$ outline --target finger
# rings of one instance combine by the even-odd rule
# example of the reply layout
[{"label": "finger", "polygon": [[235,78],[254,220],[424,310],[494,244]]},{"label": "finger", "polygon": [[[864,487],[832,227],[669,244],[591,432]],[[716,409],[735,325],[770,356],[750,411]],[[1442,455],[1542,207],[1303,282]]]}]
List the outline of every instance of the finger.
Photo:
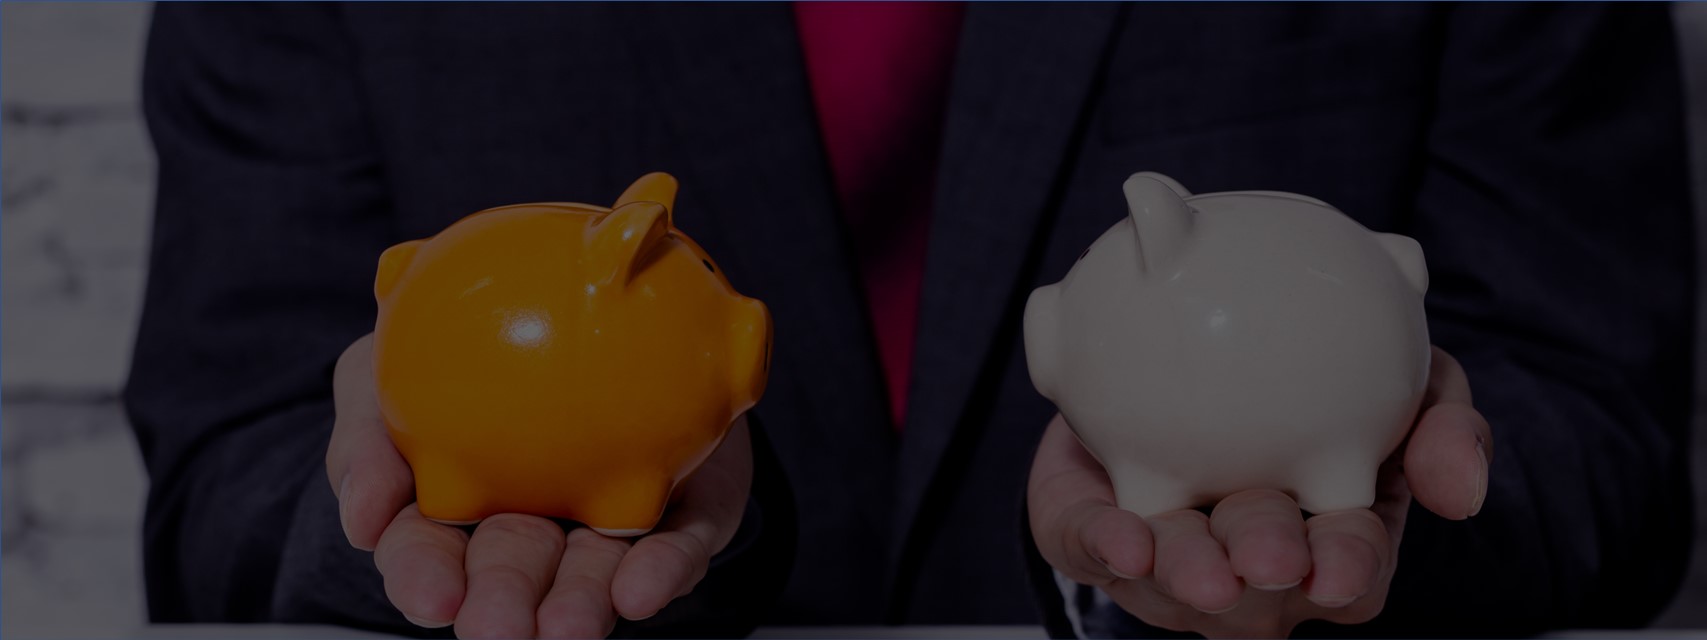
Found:
[{"label": "finger", "polygon": [[1456,520],[1472,516],[1479,512],[1487,494],[1491,432],[1486,419],[1469,405],[1452,403],[1429,406],[1419,419],[1409,438],[1404,454],[1405,479],[1415,499],[1425,507],[1443,517]]},{"label": "finger", "polygon": [[1147,576],[1152,568],[1153,539],[1148,526],[1137,515],[1116,508],[1112,484],[1103,468],[1072,433],[1061,416],[1057,415],[1047,427],[1035,458],[1028,484],[1028,511],[1034,540],[1044,558],[1067,577],[1081,583],[1102,586],[1117,579]]},{"label": "finger", "polygon": [[1375,589],[1383,568],[1389,560],[1388,534],[1380,518],[1372,512],[1364,509],[1355,509],[1316,516],[1306,521],[1312,566],[1311,572],[1301,588],[1311,601],[1323,607],[1336,608],[1345,607]]},{"label": "finger", "polygon": [[384,530],[405,506],[413,501],[414,486],[410,467],[393,445],[378,407],[372,371],[372,334],[355,341],[343,354],[334,370],[335,421],[326,459],[327,474],[339,501],[340,519],[346,536],[352,545],[363,550],[373,550]]},{"label": "finger", "polygon": [[467,596],[455,619],[457,635],[462,638],[526,638],[535,635],[535,614],[554,578],[566,544],[566,537],[559,525],[547,519],[519,514],[502,514],[485,519],[475,530],[466,552]]},{"label": "finger", "polygon": [[622,560],[613,579],[611,593],[613,606],[619,615],[632,620],[644,619],[654,615],[671,601],[691,591],[705,575],[712,556],[726,546],[738,528],[745,510],[751,479],[751,445],[744,415],[736,422],[729,435],[707,461],[677,488],[677,499],[653,533],[640,538]]},{"label": "finger", "polygon": [[[1069,576],[1086,584],[1100,585],[1115,579],[1134,579],[1148,575],[1152,571],[1153,539],[1148,526],[1140,516],[1116,507],[1096,505],[1086,502],[1077,516],[1069,515],[1065,530],[1067,537],[1065,544],[1069,567],[1063,569]],[[1086,580],[1074,577],[1074,573],[1082,575]]]},{"label": "finger", "polygon": [[702,522],[707,525],[705,541],[713,553],[723,550],[739,529],[751,491],[752,471],[752,446],[746,415],[736,418],[724,440],[702,465],[680,483],[676,490],[670,516],[680,514],[680,518],[672,520],[668,515],[661,524],[667,527],[680,522]]},{"label": "finger", "polygon": [[1226,549],[1233,574],[1244,579],[1247,585],[1266,591],[1277,591],[1289,589],[1299,584],[1310,571],[1311,562],[1304,521],[1297,503],[1285,494],[1271,490],[1243,491],[1224,499],[1214,507],[1210,523],[1211,531]]},{"label": "finger", "polygon": [[585,528],[571,530],[553,585],[538,609],[537,628],[541,638],[604,638],[614,629],[615,620],[611,596],[611,584],[621,560],[631,545],[625,540],[605,537]]},{"label": "finger", "polygon": [[458,529],[434,523],[422,517],[415,505],[409,505],[399,513],[377,542],[374,554],[376,566],[384,578],[385,593],[392,604],[415,625],[430,628],[447,626],[456,618],[465,594],[464,552],[468,539],[467,534]]},{"label": "finger", "polygon": [[677,530],[659,532],[641,538],[624,558],[613,583],[612,592],[613,605],[619,614],[630,620],[643,620],[654,615],[671,601],[689,592],[706,573],[711,553],[700,535]]},{"label": "finger", "polygon": [[1424,407],[1439,404],[1454,404],[1473,405],[1473,398],[1467,374],[1455,358],[1437,346],[1431,346],[1430,372],[1423,402]]},{"label": "finger", "polygon": [[1237,605],[1244,587],[1233,573],[1224,549],[1211,534],[1207,517],[1195,510],[1171,512],[1149,518],[1148,522],[1155,539],[1155,582],[1165,595],[1205,613],[1223,613]]},{"label": "finger", "polygon": [[1378,516],[1389,535],[1389,547],[1395,556],[1405,529],[1413,499],[1401,462],[1402,451],[1384,461],[1377,473],[1376,498],[1369,510]]}]

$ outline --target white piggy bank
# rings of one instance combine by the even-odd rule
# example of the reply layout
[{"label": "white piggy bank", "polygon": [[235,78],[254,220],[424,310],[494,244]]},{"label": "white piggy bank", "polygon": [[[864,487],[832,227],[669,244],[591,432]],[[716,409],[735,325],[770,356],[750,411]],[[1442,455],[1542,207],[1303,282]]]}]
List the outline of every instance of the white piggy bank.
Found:
[{"label": "white piggy bank", "polygon": [[1061,282],[1039,288],[1029,298],[1023,326],[1029,371],[1037,389],[1057,405],[1070,427],[1110,474],[1120,507],[1142,515],[1205,506],[1237,491],[1266,488],[1287,492],[1313,514],[1372,505],[1378,467],[1408,433],[1426,384],[1431,349],[1422,304],[1428,276],[1419,244],[1407,237],[1370,231],[1324,202],[1290,193],[1251,191],[1191,195],[1173,179],[1141,172],[1124,182],[1129,215],[1094,242]]}]

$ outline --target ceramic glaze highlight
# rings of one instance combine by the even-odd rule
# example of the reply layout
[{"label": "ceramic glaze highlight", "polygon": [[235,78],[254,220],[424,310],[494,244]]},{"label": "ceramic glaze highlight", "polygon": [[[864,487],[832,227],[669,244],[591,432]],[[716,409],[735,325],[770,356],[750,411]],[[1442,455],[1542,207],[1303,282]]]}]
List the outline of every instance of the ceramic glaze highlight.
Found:
[{"label": "ceramic glaze highlight", "polygon": [[676,484],[701,464],[720,443],[735,418],[758,402],[766,381],[771,323],[765,305],[737,293],[703,249],[670,225],[676,182],[666,174],[649,174],[630,187],[611,209],[571,203],[524,204],[491,209],[468,216],[432,238],[401,243],[382,254],[375,283],[379,312],[375,332],[374,365],[379,401],[394,441],[415,472],[419,510],[434,521],[468,523],[506,511],[575,520],[606,533],[634,535],[655,527]]},{"label": "ceramic glaze highlight", "polygon": [[1096,240],[1060,283],[1037,288],[1027,303],[1024,329],[1028,364],[1035,387],[1055,404],[1088,450],[1109,470],[1120,507],[1144,515],[1207,505],[1238,491],[1265,488],[1287,492],[1314,514],[1372,505],[1377,468],[1409,431],[1426,383],[1431,351],[1422,302],[1428,276],[1421,249],[1410,237],[1371,232],[1323,201],[1288,193],[1251,191],[1193,195],[1161,174],[1139,173],[1123,184],[1130,214]]}]

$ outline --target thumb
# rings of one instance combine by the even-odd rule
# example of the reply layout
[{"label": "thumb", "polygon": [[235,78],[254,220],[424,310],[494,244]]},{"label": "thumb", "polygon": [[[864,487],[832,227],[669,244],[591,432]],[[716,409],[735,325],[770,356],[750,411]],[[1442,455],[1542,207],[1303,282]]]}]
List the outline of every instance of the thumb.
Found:
[{"label": "thumb", "polygon": [[1070,431],[1063,419],[1058,415],[1046,429],[1034,461],[1028,489],[1028,511],[1033,537],[1041,555],[1056,569],[1077,582],[1099,586],[1121,579],[1129,579],[1148,575],[1153,565],[1153,536],[1148,526],[1139,515],[1116,508],[1112,484],[1103,468]]},{"label": "thumb", "polygon": [[392,443],[378,405],[372,370],[372,338],[370,334],[355,341],[341,356],[334,371],[335,420],[326,458],[326,471],[333,490],[338,497],[343,528],[352,545],[363,550],[374,550],[383,531],[401,510],[413,501],[414,489],[411,468]]}]

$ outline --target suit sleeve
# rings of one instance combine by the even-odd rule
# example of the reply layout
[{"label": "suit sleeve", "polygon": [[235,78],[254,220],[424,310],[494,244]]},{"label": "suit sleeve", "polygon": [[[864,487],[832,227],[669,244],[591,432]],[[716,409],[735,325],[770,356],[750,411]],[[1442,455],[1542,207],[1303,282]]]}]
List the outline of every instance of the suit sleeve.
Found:
[{"label": "suit sleeve", "polygon": [[[1468,521],[1451,523],[1413,504],[1387,606],[1370,624],[1343,627],[1317,622],[1299,626],[1299,636],[1519,636],[1560,628],[1643,627],[1669,603],[1683,576],[1693,522],[1687,461],[1694,317],[1694,237],[1686,171],[1680,73],[1667,6],[1524,5],[1454,5],[1443,12],[1435,108],[1419,167],[1415,208],[1402,231],[1421,241],[1432,274],[1427,303],[1432,340],[1460,360],[1468,374],[1476,405],[1493,426],[1495,451],[1484,509]],[[1050,621],[1055,636],[1189,637],[1144,625],[1086,586],[1053,591],[1047,567],[1034,557],[1031,570],[1044,601],[1076,615]]]},{"label": "suit sleeve", "polygon": [[[331,370],[342,349],[374,326],[371,282],[379,254],[398,238],[381,151],[371,130],[349,36],[335,4],[236,5],[187,3],[156,6],[145,64],[143,109],[159,159],[156,213],[145,307],[125,400],[151,479],[145,526],[145,569],[150,616],[155,622],[316,622],[419,635],[429,633],[408,624],[386,599],[371,555],[348,546],[322,466],[332,423]],[[760,607],[781,588],[792,549],[792,504],[760,427],[755,425],[755,488],[740,532],[698,589],[652,619],[617,630],[628,635],[740,635],[756,624]]]},{"label": "suit sleeve", "polygon": [[1478,407],[1493,427],[1496,453],[1483,512],[1458,524],[1413,508],[1387,610],[1374,626],[1391,630],[1506,635],[1560,627],[1599,628],[1643,626],[1667,604],[1680,582],[1691,537],[1692,510],[1687,459],[1694,321],[1694,229],[1689,198],[1679,65],[1667,6],[1456,5],[1448,12],[1437,103],[1411,232],[1425,247],[1433,280],[1427,302],[1433,341],[1462,361]]}]

